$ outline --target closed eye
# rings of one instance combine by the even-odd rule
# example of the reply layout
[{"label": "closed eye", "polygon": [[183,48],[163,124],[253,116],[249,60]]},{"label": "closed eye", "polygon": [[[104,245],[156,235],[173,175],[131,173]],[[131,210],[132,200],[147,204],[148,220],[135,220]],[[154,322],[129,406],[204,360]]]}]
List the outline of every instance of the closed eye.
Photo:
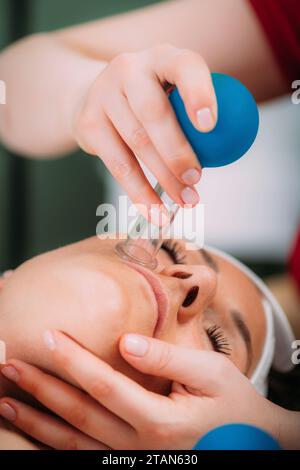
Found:
[{"label": "closed eye", "polygon": [[186,264],[186,255],[185,251],[181,245],[180,243],[179,243],[175,240],[167,240],[165,241],[164,241],[161,247],[168,255],[173,263],[176,264]]},{"label": "closed eye", "polygon": [[214,325],[207,329],[206,332],[209,339],[214,350],[214,351],[230,356],[231,352],[231,348],[228,340],[225,336],[220,326]]}]

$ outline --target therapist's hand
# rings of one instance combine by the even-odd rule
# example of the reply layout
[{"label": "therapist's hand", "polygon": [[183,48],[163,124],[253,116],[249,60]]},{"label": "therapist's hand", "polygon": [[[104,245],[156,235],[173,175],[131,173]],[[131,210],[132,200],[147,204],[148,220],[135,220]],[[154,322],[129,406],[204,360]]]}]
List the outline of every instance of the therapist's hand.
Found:
[{"label": "therapist's hand", "polygon": [[172,345],[150,338],[133,335],[125,335],[120,342],[120,352],[132,366],[145,373],[173,380],[172,390],[169,396],[162,396],[148,391],[130,379],[115,370],[60,332],[52,331],[46,337],[52,360],[83,389],[85,393],[20,361],[10,360],[6,366],[2,366],[2,374],[16,382],[20,387],[34,396],[37,400],[65,421],[58,420],[6,396],[0,400],[0,414],[4,403],[7,418],[9,406],[12,410],[10,415],[15,426],[41,442],[54,448],[76,448],[87,448],[87,438],[91,439],[93,447],[98,440],[102,448],[125,449],[191,449],[200,437],[212,428],[225,423],[236,422],[252,423],[270,432],[276,439],[278,431],[278,415],[276,407],[258,394],[250,383],[228,359],[215,352],[193,350]]},{"label": "therapist's hand", "polygon": [[[181,205],[188,204],[195,205],[199,199],[193,187],[200,179],[201,167],[191,147],[180,128],[167,96],[166,89],[171,84],[177,86],[189,116],[195,127],[204,132],[212,130],[215,125],[217,117],[217,108],[216,99],[209,70],[203,58],[195,52],[176,48],[170,45],[161,45],[139,52],[122,54],[113,59],[99,75],[83,98],[79,111],[76,111],[73,125],[75,141],[88,153],[99,156],[117,181],[123,186],[133,203],[144,205],[148,212],[151,204],[161,204],[160,200],[149,183],[136,158],[135,154],[143,161],[172,199]],[[156,223],[157,212],[150,214]]]}]

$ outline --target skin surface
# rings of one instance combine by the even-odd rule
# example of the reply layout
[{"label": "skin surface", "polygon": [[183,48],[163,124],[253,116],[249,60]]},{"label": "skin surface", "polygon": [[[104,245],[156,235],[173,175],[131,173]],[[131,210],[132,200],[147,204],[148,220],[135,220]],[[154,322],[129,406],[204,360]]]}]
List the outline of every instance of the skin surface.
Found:
[{"label": "skin surface", "polygon": [[[188,49],[196,52],[202,56],[211,70],[231,74],[244,82],[260,101],[282,94],[287,88],[259,23],[247,1],[225,0],[179,0],[167,2],[162,2],[151,7],[79,25],[50,33],[29,36],[6,49],[0,56],[1,79],[9,83],[10,91],[9,105],[0,108],[0,132],[8,145],[18,149],[21,153],[39,155],[56,155],[72,149],[77,145],[70,129],[74,113],[84,98],[88,90],[105,65],[121,53],[136,52],[162,44],[168,43],[180,48]],[[49,63],[56,63],[49,77]],[[31,109],[30,117],[28,114],[27,109]]]},{"label": "skin surface", "polygon": [[[110,81],[111,75],[102,73],[107,64],[124,52],[134,54],[135,71],[143,63],[138,52],[166,42],[197,53],[199,62],[198,73],[204,73],[203,83],[209,84],[207,68],[234,75],[245,83],[260,101],[284,93],[286,87],[257,19],[246,1],[226,0],[184,0],[162,3],[149,8],[56,32],[31,36],[11,46],[0,55],[1,78],[8,84],[9,94],[8,105],[0,107],[0,136],[6,145],[20,153],[37,157],[63,154],[79,146],[88,152],[100,156],[114,176],[138,202],[158,202],[149,187],[140,200],[141,179],[128,163],[137,142],[142,156],[149,141],[143,126],[129,128],[130,152],[124,145],[126,141],[122,134],[128,116],[121,112],[115,117],[116,133],[106,132],[105,149],[99,143],[99,122],[81,119],[97,114],[100,108],[105,111],[101,124],[110,119],[109,110],[115,109],[112,97],[122,89]],[[165,393],[169,383],[138,374],[123,361],[116,348],[116,337],[129,327],[147,335],[153,335],[154,313],[153,294],[140,277],[126,266],[118,264],[117,279],[111,276],[114,256],[110,247],[100,255],[94,241],[87,241],[31,261],[17,271],[0,294],[0,319],[1,333],[8,343],[8,356],[22,358],[60,375],[44,355],[39,334],[47,327],[55,327],[63,330],[100,357],[109,358],[108,362],[146,386]],[[188,259],[194,266],[188,268],[194,276],[184,280],[176,278],[168,261],[164,257],[160,279],[167,290],[170,301],[167,326],[161,333],[161,339],[193,348],[209,348],[205,330],[211,323],[220,322],[232,346],[231,356],[234,363],[244,372],[251,373],[261,348],[264,326],[258,319],[262,317],[259,297],[253,286],[234,268],[220,259],[218,275],[204,266],[201,255],[189,254]],[[176,159],[176,169],[171,169],[172,176],[163,165],[165,188],[179,202],[183,170],[194,167],[193,156],[185,151]],[[253,345],[252,363],[247,364],[246,349],[228,314],[229,309],[241,310],[251,332]],[[205,87],[197,93],[195,103],[187,96],[184,102],[194,116],[200,106],[214,105],[211,89]],[[192,282],[199,286],[199,297],[188,309],[182,309],[182,301]],[[154,96],[144,85],[147,74],[143,73],[134,86],[135,90],[143,90],[151,103]],[[158,151],[156,170],[162,175],[159,167],[172,155],[172,148],[166,147],[167,151]],[[127,69],[122,56],[113,75],[123,77]],[[176,71],[189,69],[194,60],[187,60],[187,67],[177,66],[173,68],[171,83],[177,83]],[[164,128],[159,139],[159,148],[173,141]],[[148,70],[157,78],[158,66],[147,59]],[[157,124],[164,116],[165,108],[159,108],[153,124]],[[124,138],[122,152],[115,144]],[[112,158],[117,152],[122,158],[115,163]],[[185,79],[188,84],[195,73],[189,73]],[[101,99],[108,96],[105,108]],[[55,64],[50,75],[49,63]],[[106,84],[113,85],[108,94]],[[91,88],[96,92],[89,100]],[[90,250],[90,256],[85,252],[84,245]],[[161,86],[166,77],[159,77]],[[196,57],[185,52],[184,57]],[[141,94],[137,101],[141,107]],[[3,389],[10,390],[5,382]],[[63,268],[59,259],[65,260]]]},{"label": "skin surface", "polygon": [[[42,368],[72,383],[70,379],[54,367],[47,357],[41,335],[46,329],[53,328],[63,331],[94,354],[147,388],[163,394],[168,393],[170,382],[165,380],[144,375],[129,366],[119,354],[118,341],[121,335],[129,332],[157,338],[174,344],[196,349],[214,350],[206,330],[218,326],[230,349],[230,358],[244,374],[250,375],[260,355],[265,333],[264,317],[260,295],[251,282],[239,270],[220,258],[213,256],[218,272],[208,265],[204,255],[197,251],[187,251],[184,255],[184,243],[180,242],[186,264],[175,264],[162,249],[159,255],[159,264],[155,274],[160,281],[166,296],[167,310],[163,327],[159,331],[155,331],[157,319],[157,304],[153,292],[144,276],[120,259],[114,252],[115,240],[100,241],[95,237],[36,257],[20,266],[5,283],[0,294],[0,317],[1,339],[7,343],[7,358],[17,358]],[[250,363],[245,344],[231,317],[231,310],[240,312],[251,334],[253,351]],[[200,291],[191,305],[183,307],[188,291],[198,286]],[[192,275],[185,279],[177,277],[179,272]]]},{"label": "skin surface", "polygon": [[[208,132],[215,127],[218,112],[210,71],[223,72],[240,79],[260,101],[286,92],[289,86],[282,77],[261,27],[247,0],[182,0],[160,3],[148,8],[48,33],[33,35],[11,45],[0,54],[1,79],[6,83],[8,92],[7,105],[0,107],[0,138],[8,147],[21,154],[38,158],[62,155],[80,146],[88,154],[99,157],[135,204],[143,204],[148,208],[160,201],[144,174],[136,157],[137,154],[173,200],[180,204],[197,204],[199,197],[194,186],[200,179],[201,167],[190,145],[181,130],[165,92],[169,84],[177,86],[191,121],[199,131]],[[149,218],[157,217],[150,213]]]}]

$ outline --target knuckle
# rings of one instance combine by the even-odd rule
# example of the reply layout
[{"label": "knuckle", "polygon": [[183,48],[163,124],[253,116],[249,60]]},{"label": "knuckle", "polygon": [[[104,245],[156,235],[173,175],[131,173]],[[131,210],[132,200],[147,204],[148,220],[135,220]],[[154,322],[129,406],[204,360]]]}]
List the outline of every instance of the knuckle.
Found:
[{"label": "knuckle", "polygon": [[178,65],[179,66],[185,65],[187,66],[196,61],[199,62],[203,63],[203,60],[201,56],[197,53],[191,50],[187,49],[179,49],[177,55],[176,53],[175,61]]},{"label": "knuckle", "polygon": [[73,435],[75,434],[71,434],[67,436],[63,442],[62,440],[61,450],[79,450],[79,446],[77,436]]},{"label": "knuckle", "polygon": [[132,173],[132,170],[133,172],[132,165],[128,162],[123,160],[121,161],[113,162],[112,164],[111,171],[114,176],[117,180],[121,180],[128,179]]},{"label": "knuckle", "polygon": [[77,133],[81,136],[84,136],[96,130],[99,124],[99,118],[93,113],[86,110],[81,113],[77,121],[76,125],[76,129]]},{"label": "knuckle", "polygon": [[97,135],[99,124],[100,126],[99,116],[97,120],[92,113],[86,112],[82,112],[75,123],[73,127],[73,132],[75,136],[77,142],[80,147],[87,153],[92,155],[96,154],[94,147],[91,142],[93,141],[93,135]]},{"label": "knuckle", "polygon": [[170,442],[171,437],[174,435],[174,430],[172,425],[168,424],[164,424],[164,425],[157,426],[156,424],[154,427],[154,435],[156,439],[157,440],[161,442]]},{"label": "knuckle", "polygon": [[89,390],[89,393],[95,398],[100,400],[111,396],[113,391],[113,388],[111,384],[100,379],[96,379],[92,384]]},{"label": "knuckle", "polygon": [[185,90],[182,94],[185,101],[187,102],[190,109],[196,110],[202,108],[203,106],[207,107],[214,101],[213,94],[214,92],[212,87],[207,87],[206,85],[201,88],[200,87],[192,86],[188,89]]},{"label": "knuckle", "polygon": [[[173,64],[174,74],[175,80],[180,81],[183,76],[183,71],[195,69],[195,65],[196,66],[203,69],[209,70],[203,59],[199,54],[193,51],[184,49],[180,49],[173,57],[173,61],[172,66]],[[199,85],[197,82],[196,88],[196,92],[199,87]]]},{"label": "knuckle", "polygon": [[39,427],[34,419],[26,419],[28,420],[23,419],[21,420],[19,420],[18,425],[23,431],[32,437],[34,437],[38,434],[37,433]]},{"label": "knuckle", "polygon": [[184,141],[180,141],[180,138],[178,142],[176,145],[176,150],[172,153],[168,154],[166,157],[167,160],[171,166],[176,171],[177,170],[182,172],[183,167],[185,167],[190,168],[188,167],[195,163],[193,162],[195,161],[191,160],[192,155],[192,151],[191,150],[190,145],[186,140]]},{"label": "knuckle", "polygon": [[159,417],[152,413],[148,417],[146,412],[144,419],[145,419],[144,424],[144,430],[146,435],[156,436],[159,431],[159,427],[164,427],[165,422],[164,424],[159,418]]},{"label": "knuckle", "polygon": [[130,138],[129,139],[131,148],[137,150],[142,149],[150,144],[150,139],[148,134],[144,128],[143,127],[139,127],[133,131]]},{"label": "knuckle", "polygon": [[159,175],[158,176],[158,181],[160,185],[160,186],[164,188],[169,197],[175,201],[177,196],[178,199],[178,194],[180,194],[180,190],[182,189],[182,185],[174,175],[169,173],[170,172],[166,172]]},{"label": "knuckle", "polygon": [[122,53],[118,55],[112,60],[111,64],[113,68],[117,68],[119,73],[126,72],[129,70],[135,65],[136,61],[136,54],[132,53]]},{"label": "knuckle", "polygon": [[169,441],[176,433],[178,436],[178,426],[173,423],[169,421],[162,421],[158,416],[147,423],[146,428],[146,434],[151,435],[153,440],[154,441],[163,443],[164,442],[171,442]]},{"label": "knuckle", "polygon": [[170,107],[169,103],[167,99],[155,99],[151,100],[146,100],[140,104],[139,115],[142,122],[151,122],[160,121],[164,119],[170,111]]},{"label": "knuckle", "polygon": [[44,394],[43,391],[45,388],[45,384],[42,380],[38,382],[32,382],[30,386],[30,392],[36,399],[40,401],[42,398]]},{"label": "knuckle", "polygon": [[67,409],[66,415],[68,422],[72,423],[73,426],[79,429],[83,429],[86,424],[87,420],[87,415],[85,411],[83,406],[79,406],[78,405],[74,406],[68,410]]},{"label": "knuckle", "polygon": [[164,42],[154,47],[155,52],[158,54],[164,54],[176,50],[175,46],[167,42]]},{"label": "knuckle", "polygon": [[163,348],[162,346],[160,353],[159,351],[158,357],[155,363],[155,369],[159,371],[163,371],[166,369],[168,369],[168,367],[172,359],[172,355],[170,346],[166,344]]}]

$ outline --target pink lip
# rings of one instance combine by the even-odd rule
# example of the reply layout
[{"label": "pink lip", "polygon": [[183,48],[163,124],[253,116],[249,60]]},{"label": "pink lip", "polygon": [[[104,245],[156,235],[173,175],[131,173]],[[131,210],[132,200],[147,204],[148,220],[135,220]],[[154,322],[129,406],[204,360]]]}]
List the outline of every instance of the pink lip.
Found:
[{"label": "pink lip", "polygon": [[124,261],[127,265],[139,273],[144,277],[151,288],[154,294],[157,304],[157,321],[154,330],[153,337],[160,333],[164,324],[167,314],[169,301],[168,300],[168,296],[159,278],[147,269],[139,265],[132,263],[128,261]]}]

